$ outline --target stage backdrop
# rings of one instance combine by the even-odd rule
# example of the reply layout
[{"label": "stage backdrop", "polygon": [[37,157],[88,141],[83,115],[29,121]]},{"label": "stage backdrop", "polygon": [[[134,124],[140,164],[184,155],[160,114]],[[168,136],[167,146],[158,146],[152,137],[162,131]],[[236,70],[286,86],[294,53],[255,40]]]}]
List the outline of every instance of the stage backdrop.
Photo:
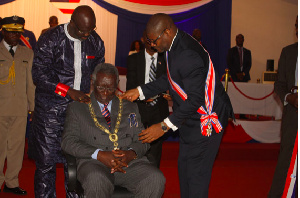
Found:
[{"label": "stage backdrop", "polygon": [[210,54],[217,72],[221,75],[225,72],[227,51],[230,47],[231,23],[231,14],[232,0],[204,0],[200,1],[190,0],[185,1],[181,0],[174,1],[160,0],[145,1],[141,0],[92,0],[97,4],[118,16],[117,38],[115,62],[116,66],[126,67],[127,56],[130,48],[131,43],[135,40],[140,39],[144,30],[148,20],[152,14],[161,12],[170,14],[178,27],[188,33],[192,34],[193,29],[198,28],[202,31],[202,41]]},{"label": "stage backdrop", "polygon": [[202,40],[212,58],[216,71],[222,76],[226,67],[226,58],[227,52],[230,47],[231,21],[231,14],[232,0],[150,0],[152,1],[144,0],[41,0],[37,1],[33,0],[0,0],[0,16],[3,17],[18,14],[26,19],[26,28],[33,31],[38,39],[41,30],[47,27],[48,16],[57,15],[59,19],[59,23],[64,23],[69,21],[71,13],[76,6],[86,4],[91,6],[94,10],[97,17],[97,32],[103,39],[105,43],[106,53],[105,57],[107,62],[114,64],[117,66],[126,67],[126,61],[130,46],[133,41],[141,38],[143,31],[150,16],[156,13],[166,13],[171,15],[179,28],[191,34],[194,28],[199,28],[202,32]]}]

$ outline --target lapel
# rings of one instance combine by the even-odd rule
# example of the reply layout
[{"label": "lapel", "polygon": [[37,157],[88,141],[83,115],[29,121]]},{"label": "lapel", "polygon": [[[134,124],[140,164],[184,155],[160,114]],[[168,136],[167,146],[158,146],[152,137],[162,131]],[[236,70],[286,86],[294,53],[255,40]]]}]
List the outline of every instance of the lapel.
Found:
[{"label": "lapel", "polygon": [[141,50],[143,51],[138,55],[137,67],[138,73],[138,84],[141,85],[145,84],[145,71],[146,65],[145,54],[145,50]]},{"label": "lapel", "polygon": [[[108,126],[106,121],[103,115],[102,114],[100,107],[95,97],[94,92],[92,92],[90,96],[92,105],[93,108],[99,123],[103,126],[105,126],[108,130]],[[112,100],[111,113],[110,111],[111,121],[111,129],[110,131],[114,130],[114,126],[115,126],[118,114],[119,105],[119,101],[118,97],[115,96]]]},{"label": "lapel", "polygon": [[167,67],[161,63],[165,62],[164,61],[164,57],[163,54],[158,54],[157,63],[157,78],[158,78],[163,74],[166,69],[167,68],[163,68],[163,67]]},{"label": "lapel", "polygon": [[9,52],[6,47],[5,48],[3,41],[4,43],[4,39],[3,39],[0,44],[0,50],[3,55],[9,60],[13,60],[13,58]]},{"label": "lapel", "polygon": [[92,105],[93,108],[97,119],[101,119],[101,123],[103,118],[104,120],[104,116],[102,115],[100,107],[95,97],[94,92],[92,92],[90,96]]},{"label": "lapel", "polygon": [[24,54],[26,52],[20,47],[22,46],[18,44],[16,51],[14,55],[14,59],[18,59],[16,58],[20,57],[18,56],[22,54],[24,58]]},{"label": "lapel", "polygon": [[119,100],[117,96],[115,96],[112,100],[111,113],[110,111],[111,119],[111,131],[113,131],[116,124],[118,114],[119,108]]},{"label": "lapel", "polygon": [[[293,49],[292,49],[288,51],[291,55],[289,56],[291,57],[289,61],[291,61],[290,64],[286,64],[289,65],[290,65],[291,68],[287,70],[291,72],[287,72],[289,73],[289,80],[290,78],[293,86],[295,83],[295,74],[296,66],[298,55],[298,44],[297,42],[294,46],[293,44]],[[299,66],[298,69],[299,71]],[[299,83],[299,78],[298,81]]]},{"label": "lapel", "polygon": [[[171,61],[175,59],[170,57],[176,57],[176,53],[180,53],[180,50],[176,49],[179,44],[180,40],[181,40],[185,33],[182,31],[178,29],[178,32],[176,37],[174,41],[170,51],[168,51],[168,61],[167,59],[169,66],[169,70],[171,74],[172,67],[173,69],[175,65],[176,67],[176,64],[173,65]],[[164,54],[164,57],[166,57],[166,51]]]}]

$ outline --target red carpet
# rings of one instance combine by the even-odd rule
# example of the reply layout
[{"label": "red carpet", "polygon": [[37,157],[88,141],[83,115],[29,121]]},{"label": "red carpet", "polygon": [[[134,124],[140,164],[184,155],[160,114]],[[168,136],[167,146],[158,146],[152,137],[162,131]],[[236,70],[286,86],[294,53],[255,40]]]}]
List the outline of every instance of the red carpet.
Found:
[{"label": "red carpet", "polygon": [[[214,167],[209,192],[209,198],[265,198],[270,187],[279,151],[279,144],[244,143],[226,143],[222,142]],[[163,151],[161,164],[161,168],[167,180],[165,191],[163,198],[180,198],[180,193],[177,170],[177,159],[179,146],[177,142],[165,142],[163,146]],[[27,155],[25,155],[22,169],[20,173],[20,186],[28,191],[28,195],[23,197],[34,198],[34,193],[33,186],[35,165],[33,161],[28,159]],[[57,179],[56,183],[57,191],[57,198],[65,198],[64,186],[63,183],[64,179],[62,166],[58,166],[57,171]],[[16,198],[21,197],[11,194],[2,192],[0,194],[0,198]]]}]

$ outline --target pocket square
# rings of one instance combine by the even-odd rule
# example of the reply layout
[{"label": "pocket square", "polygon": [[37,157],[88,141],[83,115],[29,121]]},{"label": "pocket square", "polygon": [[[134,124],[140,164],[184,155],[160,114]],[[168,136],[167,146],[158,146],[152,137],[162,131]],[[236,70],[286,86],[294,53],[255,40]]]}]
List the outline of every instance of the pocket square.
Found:
[{"label": "pocket square", "polygon": [[88,56],[87,54],[86,59],[94,59],[96,57],[94,56]]}]

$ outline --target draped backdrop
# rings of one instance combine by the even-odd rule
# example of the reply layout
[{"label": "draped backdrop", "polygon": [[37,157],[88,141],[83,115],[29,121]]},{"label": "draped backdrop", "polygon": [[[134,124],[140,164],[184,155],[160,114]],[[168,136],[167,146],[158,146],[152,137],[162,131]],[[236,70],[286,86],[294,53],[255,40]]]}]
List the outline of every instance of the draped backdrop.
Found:
[{"label": "draped backdrop", "polygon": [[150,0],[57,0],[0,0],[0,17],[12,16],[16,14],[25,18],[26,22],[26,29],[33,31],[38,39],[41,29],[46,29],[49,16],[53,15],[57,15],[60,23],[68,22],[73,9],[79,5],[89,5],[94,9],[97,19],[96,23],[97,29],[97,33],[101,36],[105,43],[106,53],[105,57],[106,61],[117,66],[125,67],[130,46],[133,41],[141,38],[147,22],[151,15],[157,13],[165,13],[170,14],[179,28],[192,35],[193,29],[198,28],[202,31],[202,42],[207,48],[213,61],[216,71],[221,75],[225,72],[227,51],[230,47],[231,25],[231,18],[232,0]]},{"label": "draped backdrop", "polygon": [[118,16],[117,38],[115,62],[116,66],[126,67],[127,57],[131,43],[135,40],[140,39],[144,30],[148,20],[152,14],[160,12],[170,14],[178,28],[192,34],[193,29],[198,28],[202,31],[202,42],[207,48],[213,61],[216,70],[221,76],[225,71],[226,67],[226,58],[228,50],[230,47],[231,25],[231,14],[232,0],[204,0],[200,1],[186,0],[169,1],[165,0],[154,0],[150,1],[142,0],[92,0],[97,4]]}]

